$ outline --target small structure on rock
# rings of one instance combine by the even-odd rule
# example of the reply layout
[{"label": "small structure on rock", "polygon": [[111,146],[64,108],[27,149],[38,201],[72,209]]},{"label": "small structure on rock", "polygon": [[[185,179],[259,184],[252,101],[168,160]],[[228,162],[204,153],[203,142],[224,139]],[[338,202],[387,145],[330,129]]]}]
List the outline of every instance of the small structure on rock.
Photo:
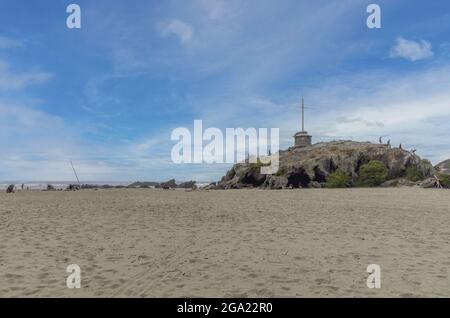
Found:
[{"label": "small structure on rock", "polygon": [[305,131],[304,122],[305,124],[304,117],[304,100],[302,96],[302,130],[294,135],[294,146],[304,148],[302,147],[307,147],[312,145],[312,136],[307,133],[309,132]]}]

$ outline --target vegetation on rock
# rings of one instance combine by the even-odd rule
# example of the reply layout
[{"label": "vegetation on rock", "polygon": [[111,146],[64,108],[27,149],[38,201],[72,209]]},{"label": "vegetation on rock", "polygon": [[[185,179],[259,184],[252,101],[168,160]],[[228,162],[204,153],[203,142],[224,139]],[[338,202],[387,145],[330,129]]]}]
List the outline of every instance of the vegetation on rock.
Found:
[{"label": "vegetation on rock", "polygon": [[422,172],[415,166],[410,166],[412,167],[408,167],[406,171],[406,177],[409,181],[416,182],[424,180],[424,176]]},{"label": "vegetation on rock", "polygon": [[369,187],[373,187],[378,186],[387,180],[388,174],[388,170],[384,164],[380,161],[376,160],[373,160],[368,163],[361,166],[359,173],[359,177],[358,180],[357,185],[362,186]]},{"label": "vegetation on rock", "polygon": [[[368,142],[348,141],[333,141],[314,144],[308,147],[292,147],[286,150],[279,150],[279,171],[273,175],[265,175],[260,173],[260,168],[264,165],[260,162],[254,163],[242,162],[235,164],[217,184],[216,189],[236,189],[248,187],[252,188],[257,187],[269,189],[298,188],[304,188],[326,186],[329,176],[338,170],[343,171],[351,180],[349,185],[372,186],[379,186],[387,180],[392,180],[404,178],[408,167],[415,167],[416,171],[410,170],[411,178],[421,176],[428,178],[434,175],[436,171],[431,163],[421,158],[413,152],[383,144],[376,144]],[[399,185],[408,184],[403,180]]]},{"label": "vegetation on rock", "polygon": [[326,188],[343,188],[350,187],[351,185],[351,178],[343,171],[339,169],[327,176],[326,185],[325,183]]},{"label": "vegetation on rock", "polygon": [[439,174],[438,179],[439,177],[440,184],[441,182],[442,187],[446,188],[450,188],[450,175],[448,174]]}]

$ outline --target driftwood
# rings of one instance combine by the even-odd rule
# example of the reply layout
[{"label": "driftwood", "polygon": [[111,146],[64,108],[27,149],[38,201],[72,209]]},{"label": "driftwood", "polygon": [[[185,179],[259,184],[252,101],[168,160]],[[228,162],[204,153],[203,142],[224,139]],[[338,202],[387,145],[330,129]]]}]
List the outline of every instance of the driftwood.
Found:
[{"label": "driftwood", "polygon": [[434,177],[436,181],[435,182],[435,187],[440,189],[443,188],[443,187],[440,180],[438,176],[434,175],[433,177]]},{"label": "driftwood", "polygon": [[431,177],[423,181],[421,186],[423,187],[421,188],[439,188],[439,189],[443,188],[440,178],[436,175],[433,175],[433,177]]}]

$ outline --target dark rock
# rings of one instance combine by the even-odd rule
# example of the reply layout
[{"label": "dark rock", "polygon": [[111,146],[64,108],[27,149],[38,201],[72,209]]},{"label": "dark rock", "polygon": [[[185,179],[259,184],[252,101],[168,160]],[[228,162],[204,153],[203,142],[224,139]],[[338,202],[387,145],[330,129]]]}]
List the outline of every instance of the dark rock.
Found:
[{"label": "dark rock", "polygon": [[266,180],[264,184],[264,187],[271,189],[283,189],[287,187],[288,185],[288,178],[285,176],[281,176],[271,175],[267,177],[266,176]]},{"label": "dark rock", "polygon": [[314,188],[322,188],[322,184],[320,182],[316,181],[312,181],[310,184],[311,187]]},{"label": "dark rock", "polygon": [[178,188],[189,189],[195,189],[197,188],[196,183],[195,181],[187,181],[189,182],[184,182],[178,185]]},{"label": "dark rock", "polygon": [[175,179],[172,179],[166,182],[163,182],[157,185],[156,188],[168,189],[172,189],[177,188],[177,185]]},{"label": "dark rock", "polygon": [[72,184],[68,185],[66,189],[67,191],[71,191],[80,190],[81,186],[80,188],[80,185],[75,184]]}]

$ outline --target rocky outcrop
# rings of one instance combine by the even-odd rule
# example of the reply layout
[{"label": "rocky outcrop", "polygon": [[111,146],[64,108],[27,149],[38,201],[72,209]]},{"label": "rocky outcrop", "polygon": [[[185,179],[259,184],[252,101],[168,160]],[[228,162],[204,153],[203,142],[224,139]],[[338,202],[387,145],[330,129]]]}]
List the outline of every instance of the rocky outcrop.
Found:
[{"label": "rocky outcrop", "polygon": [[150,188],[158,186],[160,184],[157,182],[135,182],[127,186],[129,188]]},{"label": "rocky outcrop", "polygon": [[81,186],[80,188],[80,185],[76,184],[70,184],[66,187],[66,191],[73,191],[80,190]]},{"label": "rocky outcrop", "polygon": [[178,185],[177,187],[183,189],[195,189],[197,188],[196,183],[195,181],[187,181],[189,182],[184,182]]},{"label": "rocky outcrop", "polygon": [[439,173],[448,174],[450,175],[450,159],[445,161],[444,161],[435,166],[435,168]]},{"label": "rocky outcrop", "polygon": [[170,180],[165,182],[158,183],[160,182],[135,182],[127,186],[129,188],[152,188],[173,189],[178,188],[183,189],[195,189],[197,188],[196,183],[196,181],[190,181],[177,184],[174,178]]},{"label": "rocky outcrop", "polygon": [[156,188],[171,189],[173,189],[177,187],[177,185],[175,179],[172,179],[166,182],[163,182],[157,185]]},{"label": "rocky outcrop", "polygon": [[288,179],[286,176],[282,176],[272,175],[267,177],[263,185],[265,187],[273,189],[283,189],[287,187],[288,183]]},{"label": "rocky outcrop", "polygon": [[293,147],[280,152],[279,160],[280,164],[278,172],[274,175],[260,175],[260,164],[238,163],[229,170],[215,188],[238,189],[244,187],[256,187],[273,189],[318,187],[323,186],[329,174],[339,169],[345,172],[355,180],[358,176],[360,167],[373,160],[381,161],[388,168],[388,180],[403,178],[406,174],[406,170],[410,167],[415,167],[426,177],[432,176],[436,171],[429,161],[423,160],[412,152],[398,148],[392,148],[388,145],[366,142],[344,141],[335,141],[331,142],[320,143],[304,148]]}]

